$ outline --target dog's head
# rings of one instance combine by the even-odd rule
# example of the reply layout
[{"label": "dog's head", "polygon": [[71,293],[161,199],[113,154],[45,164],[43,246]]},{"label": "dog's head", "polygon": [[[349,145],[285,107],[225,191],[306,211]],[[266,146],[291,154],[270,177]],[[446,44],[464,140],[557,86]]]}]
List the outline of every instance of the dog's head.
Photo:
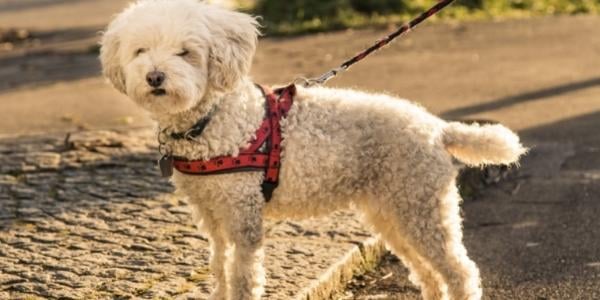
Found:
[{"label": "dog's head", "polygon": [[133,4],[117,16],[109,25],[102,38],[100,56],[104,74],[118,90],[126,94],[144,108],[154,114],[161,115],[183,112],[199,104],[208,92],[225,92],[233,89],[249,71],[256,46],[258,33],[256,20],[251,16],[205,4],[194,0],[142,0]]}]

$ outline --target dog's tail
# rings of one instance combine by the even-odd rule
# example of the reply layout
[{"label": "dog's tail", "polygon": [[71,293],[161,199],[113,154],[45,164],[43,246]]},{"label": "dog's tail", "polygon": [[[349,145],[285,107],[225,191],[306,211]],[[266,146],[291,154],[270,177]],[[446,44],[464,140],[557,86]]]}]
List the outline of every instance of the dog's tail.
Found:
[{"label": "dog's tail", "polygon": [[490,164],[509,164],[517,162],[521,155],[527,152],[526,148],[522,146],[517,135],[507,128],[499,124],[489,125],[480,125],[476,124],[470,125],[456,122],[452,122],[447,125],[442,134],[442,141],[449,153],[462,162],[468,165],[474,166]]}]

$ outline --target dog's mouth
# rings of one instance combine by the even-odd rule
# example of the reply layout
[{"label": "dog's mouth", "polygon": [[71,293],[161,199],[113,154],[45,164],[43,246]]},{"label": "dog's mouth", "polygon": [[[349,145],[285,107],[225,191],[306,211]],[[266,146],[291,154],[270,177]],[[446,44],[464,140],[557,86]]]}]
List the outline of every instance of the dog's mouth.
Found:
[{"label": "dog's mouth", "polygon": [[157,89],[153,89],[151,92],[152,95],[157,96],[163,96],[167,94],[165,89],[159,88]]}]

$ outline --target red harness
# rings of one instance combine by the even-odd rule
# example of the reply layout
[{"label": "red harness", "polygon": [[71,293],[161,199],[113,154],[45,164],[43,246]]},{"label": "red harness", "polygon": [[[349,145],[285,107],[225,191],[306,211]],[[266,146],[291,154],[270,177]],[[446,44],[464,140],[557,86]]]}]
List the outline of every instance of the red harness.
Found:
[{"label": "red harness", "polygon": [[[265,177],[263,181],[263,193],[267,201],[271,199],[272,194],[278,183],[281,153],[281,144],[282,138],[280,124],[281,119],[287,115],[293,103],[293,99],[296,94],[296,89],[295,85],[291,85],[274,91],[259,85],[266,99],[267,107],[267,115],[256,132],[255,137],[247,148],[240,150],[240,154],[236,157],[230,156],[226,156],[216,157],[209,160],[189,160],[179,157],[175,157],[173,161],[173,167],[181,173],[192,175],[211,175],[238,172],[265,170]],[[261,151],[262,146],[266,144],[265,152]]]}]

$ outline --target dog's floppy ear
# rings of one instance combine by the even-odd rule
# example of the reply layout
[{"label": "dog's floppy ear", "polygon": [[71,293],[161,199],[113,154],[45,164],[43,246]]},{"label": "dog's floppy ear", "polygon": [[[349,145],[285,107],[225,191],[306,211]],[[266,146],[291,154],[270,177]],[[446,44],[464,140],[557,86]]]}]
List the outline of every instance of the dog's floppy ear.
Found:
[{"label": "dog's floppy ear", "polygon": [[222,91],[232,90],[242,77],[248,74],[256,48],[257,40],[259,33],[257,20],[252,16],[242,13],[227,10],[219,8],[214,8],[214,10],[208,13],[207,17],[210,21],[207,25],[212,35],[210,39],[211,43],[210,47],[209,62],[209,79],[213,88]]},{"label": "dog's floppy ear", "polygon": [[109,28],[103,35],[100,44],[100,58],[104,76],[108,78],[115,88],[121,92],[126,94],[125,77],[119,59],[119,52],[120,42],[117,33],[114,28]]}]

